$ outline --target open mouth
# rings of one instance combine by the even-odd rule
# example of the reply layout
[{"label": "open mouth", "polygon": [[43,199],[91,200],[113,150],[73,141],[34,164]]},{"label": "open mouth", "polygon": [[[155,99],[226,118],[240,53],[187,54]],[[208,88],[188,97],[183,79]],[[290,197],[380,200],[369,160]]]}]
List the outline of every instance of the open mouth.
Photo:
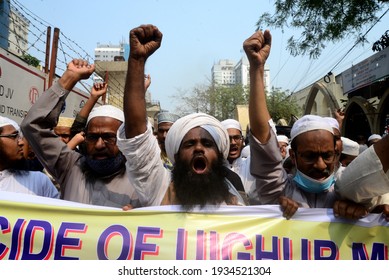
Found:
[{"label": "open mouth", "polygon": [[238,151],[238,147],[236,146],[234,146],[230,148],[230,152],[237,152]]},{"label": "open mouth", "polygon": [[197,157],[193,159],[192,167],[195,173],[196,172],[197,174],[201,174],[205,172],[207,167],[205,159],[202,157]]}]

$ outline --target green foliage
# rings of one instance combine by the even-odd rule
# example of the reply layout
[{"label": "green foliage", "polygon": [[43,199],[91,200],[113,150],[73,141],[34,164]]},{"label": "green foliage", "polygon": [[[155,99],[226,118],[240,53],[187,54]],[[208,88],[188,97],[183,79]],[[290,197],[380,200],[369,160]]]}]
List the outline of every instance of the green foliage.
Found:
[{"label": "green foliage", "polygon": [[378,19],[376,14],[384,8],[388,6],[389,0],[344,0],[340,1],[326,0],[275,0],[275,12],[272,16],[270,13],[263,13],[260,17],[257,23],[257,29],[263,29],[271,27],[279,28],[283,31],[286,28],[302,29],[301,37],[297,38],[293,36],[288,39],[288,49],[293,56],[309,54],[310,58],[317,58],[321,53],[325,46],[325,42],[336,42],[346,37],[353,36],[356,38],[356,42],[361,43],[365,42],[365,38],[361,35],[361,31],[375,23]]},{"label": "green foliage", "polygon": [[28,54],[25,54],[20,57],[24,60],[24,61],[30,65],[35,66],[33,67],[38,67],[40,63],[40,61],[36,58]]},{"label": "green foliage", "polygon": [[277,88],[273,88],[271,92],[267,96],[267,105],[270,115],[275,122],[281,119],[290,120],[292,115],[297,116],[302,115],[302,110],[298,105],[296,101],[288,92],[284,92]]},{"label": "green foliage", "polygon": [[[220,120],[224,120],[230,118],[234,118],[234,110],[236,109],[236,105],[248,105],[249,97],[249,93],[248,88],[242,87],[241,85],[227,86],[211,84],[207,85],[196,86],[188,92],[180,91],[173,98],[179,102],[179,107],[176,108],[175,112],[182,116],[196,112],[201,112],[209,114]],[[267,96],[267,101],[268,109],[274,121],[281,119],[289,120],[292,115],[301,115],[301,110],[294,98],[290,97],[289,92],[284,92],[277,88],[273,89]]]},{"label": "green foliage", "polygon": [[201,112],[209,114],[220,120],[234,117],[234,110],[237,105],[244,105],[248,104],[248,90],[240,85],[227,86],[212,84],[208,85],[202,85],[194,87],[188,92],[180,90],[177,94],[173,96],[174,99],[179,100],[180,106],[175,111],[182,116],[190,113]]},{"label": "green foliage", "polygon": [[389,47],[389,30],[387,30],[382,36],[379,40],[374,43],[372,49],[373,51],[377,52],[381,51],[387,47]]}]

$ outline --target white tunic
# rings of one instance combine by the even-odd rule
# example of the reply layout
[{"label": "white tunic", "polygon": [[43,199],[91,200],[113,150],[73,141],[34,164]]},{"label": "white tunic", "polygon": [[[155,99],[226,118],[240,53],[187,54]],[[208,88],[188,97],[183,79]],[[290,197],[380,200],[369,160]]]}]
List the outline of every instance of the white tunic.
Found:
[{"label": "white tunic", "polygon": [[13,171],[7,170],[2,170],[0,173],[0,191],[6,191],[20,193],[24,193],[34,195],[47,197],[54,198],[59,198],[59,194],[58,191],[47,176],[41,172],[37,171],[31,171],[17,170]]},{"label": "white tunic", "polygon": [[358,203],[362,203],[366,206],[371,209],[380,204],[389,204],[389,171],[385,174],[382,164],[375,151],[373,146],[371,146],[350,163],[337,177],[335,189],[341,196],[341,197],[349,199]]}]

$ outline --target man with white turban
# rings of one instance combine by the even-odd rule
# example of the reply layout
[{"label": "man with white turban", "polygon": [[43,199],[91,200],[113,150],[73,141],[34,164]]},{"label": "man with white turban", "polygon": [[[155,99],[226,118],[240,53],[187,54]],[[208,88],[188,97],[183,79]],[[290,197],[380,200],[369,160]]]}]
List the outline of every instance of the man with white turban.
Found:
[{"label": "man with white turban", "polygon": [[59,80],[43,94],[31,108],[21,125],[24,135],[28,140],[37,156],[46,169],[61,186],[61,197],[66,200],[89,204],[122,208],[125,205],[140,206],[135,190],[131,184],[126,173],[125,158],[119,150],[116,143],[117,130],[124,120],[123,111],[111,105],[103,105],[92,110],[88,117],[85,132],[85,155],[71,149],[56,136],[53,129],[57,124],[61,110],[66,98],[75,85],[81,80],[89,78],[94,71],[94,66],[83,60],[75,59],[68,64],[67,69]]},{"label": "man with white turban", "polygon": [[124,105],[125,123],[120,128],[118,134],[118,146],[127,159],[127,168],[132,183],[137,190],[140,201],[144,206],[155,205],[180,205],[184,210],[189,211],[198,206],[229,204],[238,205],[244,205],[242,197],[226,177],[226,169],[224,165],[229,151],[229,140],[227,132],[218,120],[209,115],[201,113],[190,114],[175,121],[166,136],[165,145],[168,158],[175,165],[172,171],[167,170],[160,159],[160,150],[157,139],[153,136],[151,125],[147,122],[145,94],[143,81],[145,64],[148,57],[158,49],[162,40],[162,33],[154,25],[144,25],[130,30],[130,52],[124,97]]},{"label": "man with white turban", "polygon": [[250,65],[250,92],[249,115],[251,131],[250,137],[251,159],[251,173],[256,179],[256,184],[259,198],[262,204],[280,204],[285,218],[290,219],[299,207],[312,208],[332,208],[338,196],[334,191],[334,176],[336,151],[334,134],[332,126],[322,117],[310,115],[304,116],[295,122],[291,130],[291,143],[290,156],[296,168],[296,174],[289,176],[283,168],[281,156],[276,135],[271,128],[271,117],[267,107],[264,89],[264,66],[270,52],[271,44],[271,35],[268,30],[256,32],[244,42],[243,47],[247,55]]},{"label": "man with white turban", "polygon": [[24,141],[21,134],[18,123],[8,118],[0,116],[0,191],[4,191],[22,193],[53,198],[59,198],[59,193],[48,177],[40,171],[33,171],[23,170],[25,166],[25,160],[23,152]]}]

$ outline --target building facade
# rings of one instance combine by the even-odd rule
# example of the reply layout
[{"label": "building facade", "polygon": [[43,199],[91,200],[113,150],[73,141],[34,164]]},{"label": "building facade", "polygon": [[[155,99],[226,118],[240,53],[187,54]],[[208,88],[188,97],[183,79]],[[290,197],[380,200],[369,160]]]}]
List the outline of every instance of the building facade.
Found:
[{"label": "building facade", "polygon": [[9,1],[0,1],[0,48],[6,50],[19,57],[27,53],[28,49],[28,36],[29,32],[30,22],[22,12],[11,6]]},{"label": "building facade", "polygon": [[[214,64],[211,70],[212,74],[212,81],[219,85],[224,85],[228,86],[240,84],[247,87],[250,83],[249,68],[249,63],[247,57],[245,55],[236,63],[232,60],[225,59],[221,60]],[[268,66],[269,65],[265,65],[265,71],[264,75],[265,89],[267,93],[271,93],[270,76],[270,70]]]},{"label": "building facade", "polygon": [[303,110],[304,114],[313,114],[323,116],[334,116],[334,112],[339,109],[343,110],[345,114],[342,129],[342,135],[355,140],[359,136],[363,135],[366,139],[372,134],[388,135],[389,125],[389,47],[352,66],[352,67],[337,75],[325,76],[324,78],[301,90],[292,94]]}]

